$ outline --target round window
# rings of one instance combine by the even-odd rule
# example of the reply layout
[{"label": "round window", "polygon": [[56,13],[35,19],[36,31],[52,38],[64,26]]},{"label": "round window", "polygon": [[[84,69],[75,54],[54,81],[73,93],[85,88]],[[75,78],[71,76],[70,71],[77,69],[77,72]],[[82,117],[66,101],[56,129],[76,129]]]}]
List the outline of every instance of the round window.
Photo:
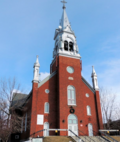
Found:
[{"label": "round window", "polygon": [[74,68],[69,66],[67,68],[67,72],[72,74],[73,72],[74,74]]},{"label": "round window", "polygon": [[46,89],[45,92],[46,93],[48,94],[50,92],[49,89]]},{"label": "round window", "polygon": [[89,94],[87,92],[86,97],[89,97]]}]

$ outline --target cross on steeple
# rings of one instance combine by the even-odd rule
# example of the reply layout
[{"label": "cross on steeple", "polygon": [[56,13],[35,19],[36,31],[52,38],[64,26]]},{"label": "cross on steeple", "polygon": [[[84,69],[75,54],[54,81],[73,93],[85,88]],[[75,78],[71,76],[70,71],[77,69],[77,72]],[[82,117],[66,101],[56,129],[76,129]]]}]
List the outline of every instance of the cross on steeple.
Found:
[{"label": "cross on steeple", "polygon": [[64,3],[63,4],[63,9],[67,8],[65,7],[65,3],[68,3],[64,0],[60,2]]}]

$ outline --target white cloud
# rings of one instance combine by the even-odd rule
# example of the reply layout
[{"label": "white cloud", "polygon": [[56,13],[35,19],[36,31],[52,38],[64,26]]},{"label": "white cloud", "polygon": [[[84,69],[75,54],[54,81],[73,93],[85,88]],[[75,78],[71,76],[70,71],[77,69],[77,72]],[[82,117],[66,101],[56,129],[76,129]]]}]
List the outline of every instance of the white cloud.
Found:
[{"label": "white cloud", "polygon": [[99,64],[100,68],[102,68],[102,71],[101,69],[99,73],[98,71],[98,75],[99,85],[103,87],[109,89],[107,90],[112,90],[113,93],[117,94],[118,99],[120,100],[120,59],[113,59],[110,61],[106,61],[102,63]]},{"label": "white cloud", "polygon": [[46,77],[50,75],[50,73],[45,72],[41,72],[40,75],[40,79],[41,81],[46,78]]}]

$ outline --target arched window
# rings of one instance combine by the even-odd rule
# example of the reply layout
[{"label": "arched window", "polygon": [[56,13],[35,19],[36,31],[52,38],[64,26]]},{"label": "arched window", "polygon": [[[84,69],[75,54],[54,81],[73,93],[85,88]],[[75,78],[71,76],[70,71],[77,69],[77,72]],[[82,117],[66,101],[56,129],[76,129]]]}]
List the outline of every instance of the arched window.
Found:
[{"label": "arched window", "polygon": [[68,51],[68,42],[66,41],[64,41],[64,50]]},{"label": "arched window", "polygon": [[68,117],[68,124],[77,124],[78,122],[77,123],[77,118],[74,114],[70,114]]},{"label": "arched window", "polygon": [[49,113],[49,103],[47,101],[45,104],[45,111],[43,112],[48,113]]},{"label": "arched window", "polygon": [[56,49],[55,47],[56,50],[56,54],[57,53],[58,45],[56,45]]},{"label": "arched window", "polygon": [[75,88],[72,86],[68,86],[67,90],[68,96],[68,105],[76,105],[76,99],[75,92]]},{"label": "arched window", "polygon": [[71,42],[69,42],[69,51],[73,51],[73,43]]},{"label": "arched window", "polygon": [[91,110],[90,106],[87,106],[87,115],[91,115]]}]

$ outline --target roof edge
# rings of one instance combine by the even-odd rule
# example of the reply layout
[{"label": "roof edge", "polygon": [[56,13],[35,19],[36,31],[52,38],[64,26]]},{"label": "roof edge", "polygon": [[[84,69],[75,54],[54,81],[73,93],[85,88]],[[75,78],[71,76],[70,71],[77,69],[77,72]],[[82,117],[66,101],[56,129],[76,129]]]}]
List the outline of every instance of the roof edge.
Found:
[{"label": "roof edge", "polygon": [[95,91],[91,85],[87,82],[83,76],[82,75],[82,80],[89,89],[95,94]]},{"label": "roof edge", "polygon": [[57,72],[58,71],[55,71],[51,74],[38,84],[38,88],[41,86],[54,76]]}]

